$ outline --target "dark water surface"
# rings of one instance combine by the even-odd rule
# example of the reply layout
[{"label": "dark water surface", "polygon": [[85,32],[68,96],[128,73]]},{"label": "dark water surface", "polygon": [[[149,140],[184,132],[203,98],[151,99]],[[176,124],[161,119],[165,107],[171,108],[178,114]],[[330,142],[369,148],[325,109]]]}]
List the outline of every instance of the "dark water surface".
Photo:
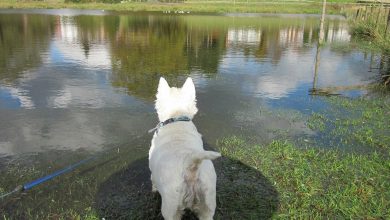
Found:
[{"label": "dark water surface", "polygon": [[[147,157],[151,136],[146,132],[158,122],[154,109],[154,97],[159,77],[164,76],[172,86],[181,86],[187,76],[192,76],[196,85],[199,112],[194,121],[207,143],[214,146],[217,139],[230,135],[252,136],[260,143],[267,143],[276,137],[304,138],[316,135],[305,123],[306,116],[328,106],[322,98],[309,95],[312,88],[332,88],[335,93],[353,97],[360,96],[368,92],[360,87],[378,79],[379,56],[356,51],[339,49],[341,45],[348,45],[350,37],[346,20],[341,17],[328,17],[326,24],[326,45],[320,50],[320,63],[316,78],[314,73],[317,48],[319,17],[296,15],[227,15],[223,16],[205,15],[167,15],[160,13],[113,13],[100,11],[60,10],[1,10],[0,15],[0,172],[7,177],[0,185],[0,190],[7,191],[16,184],[31,180],[86,157],[112,149],[120,159],[96,162],[85,174],[94,180],[90,195],[75,195],[70,189],[78,174],[68,177],[66,186],[58,186],[64,180],[56,180],[57,188],[46,190],[50,184],[39,188],[23,201],[24,212],[29,209],[45,212],[45,207],[62,207],[49,211],[86,209],[75,205],[74,201],[91,201],[95,199],[95,192],[101,182],[133,161]],[[43,201],[37,209],[36,201],[39,195]]]}]

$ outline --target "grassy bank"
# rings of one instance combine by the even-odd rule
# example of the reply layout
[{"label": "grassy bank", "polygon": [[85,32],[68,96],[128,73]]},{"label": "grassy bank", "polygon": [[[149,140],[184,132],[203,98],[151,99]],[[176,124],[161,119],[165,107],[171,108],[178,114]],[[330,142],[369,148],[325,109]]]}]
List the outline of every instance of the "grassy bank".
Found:
[{"label": "grassy bank", "polygon": [[[66,3],[62,0],[42,1],[26,1],[4,0],[0,2],[0,8],[23,8],[46,9],[71,8],[76,9],[96,9],[103,10],[126,11],[170,11],[172,12],[177,11],[225,13],[231,12],[244,13],[294,13],[317,14],[321,13],[321,2],[254,2],[238,2],[234,3],[225,1],[221,2],[214,1],[210,2],[193,1],[182,3],[138,2],[129,2],[113,4],[103,3]],[[335,3],[333,4],[328,4],[327,13],[330,14],[341,14],[344,7],[350,7],[342,4]]]}]

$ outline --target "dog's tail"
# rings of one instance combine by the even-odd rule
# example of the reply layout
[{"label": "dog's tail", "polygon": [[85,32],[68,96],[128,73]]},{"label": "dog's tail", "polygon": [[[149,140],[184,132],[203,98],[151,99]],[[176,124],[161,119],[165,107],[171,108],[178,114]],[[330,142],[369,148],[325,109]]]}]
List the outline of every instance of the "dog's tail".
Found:
[{"label": "dog's tail", "polygon": [[221,154],[217,152],[209,151],[196,151],[191,154],[188,166],[186,172],[184,176],[184,180],[186,184],[186,188],[184,198],[184,203],[186,208],[191,208],[195,205],[200,201],[201,192],[200,185],[198,182],[198,173],[197,171],[199,166],[203,160],[213,160],[221,156]]},{"label": "dog's tail", "polygon": [[192,160],[192,166],[197,166],[192,168],[197,168],[197,167],[202,161],[206,159],[211,160],[213,160],[221,156],[221,154],[217,152],[211,151],[196,151],[198,152],[193,152],[192,156],[191,154]]}]

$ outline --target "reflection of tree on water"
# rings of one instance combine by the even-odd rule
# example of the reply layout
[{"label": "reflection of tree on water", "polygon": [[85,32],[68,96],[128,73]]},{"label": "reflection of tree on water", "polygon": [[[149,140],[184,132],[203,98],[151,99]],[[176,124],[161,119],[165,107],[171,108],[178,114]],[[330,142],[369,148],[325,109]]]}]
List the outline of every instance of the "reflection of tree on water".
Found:
[{"label": "reflection of tree on water", "polygon": [[281,46],[280,43],[280,31],[276,31],[268,30],[269,31],[263,30],[262,33],[260,42],[257,50],[255,53],[255,57],[260,58],[271,58],[271,62],[274,64],[278,63],[280,60],[282,55],[282,51],[286,49],[286,48]]},{"label": "reflection of tree on water", "polygon": [[0,79],[13,80],[19,77],[25,70],[39,66],[42,62],[41,54],[49,47],[49,42],[54,30],[55,21],[53,16],[45,15],[16,15],[0,14]]},{"label": "reflection of tree on water", "polygon": [[0,24],[0,41],[1,45],[3,45],[5,41],[4,38],[3,30],[1,21]]},{"label": "reflection of tree on water", "polygon": [[219,62],[226,49],[226,36],[224,31],[215,31],[204,33],[200,30],[190,30],[187,34],[186,53],[190,69],[199,69],[206,74],[214,75],[218,72]]},{"label": "reflection of tree on water", "polygon": [[[223,56],[232,56],[239,55],[249,58],[254,58],[258,61],[278,64],[286,50],[292,49],[296,53],[303,53],[310,50],[305,44],[314,44],[317,40],[317,22],[310,18],[285,19],[282,23],[279,18],[265,18],[259,21],[252,20],[248,21],[251,26],[247,26],[245,18],[236,20],[240,25],[231,25],[231,17],[213,17],[203,21],[191,16],[166,16],[145,14],[141,13],[133,16],[77,16],[72,18],[77,28],[77,39],[87,59],[96,44],[109,43],[112,71],[111,82],[115,87],[125,88],[133,95],[148,99],[154,96],[154,89],[161,74],[169,78],[173,85],[190,73],[215,75],[218,71]],[[340,29],[344,29],[334,20],[332,25],[327,25],[326,36],[332,36],[328,40],[340,39],[345,37]]]},{"label": "reflection of tree on water", "polygon": [[90,44],[88,40],[86,39],[85,38],[82,42],[82,47],[84,51],[85,57],[88,58],[90,49]]},{"label": "reflection of tree on water", "polygon": [[[316,23],[307,22],[307,23],[289,25],[269,26],[260,26],[255,29],[233,29],[229,30],[228,37],[229,47],[233,48],[242,52],[245,57],[256,57],[260,62],[264,61],[268,62],[269,61],[274,64],[278,64],[286,50],[294,49],[294,53],[301,53],[303,54],[309,52],[311,49],[310,45],[316,44],[318,41],[318,28],[316,27]],[[348,39],[348,33],[343,26],[342,27],[338,21],[332,21],[327,24],[325,28],[325,37],[328,42]]]},{"label": "reflection of tree on water", "polygon": [[[80,28],[77,29],[77,39],[80,43],[86,59],[87,59],[90,54],[90,51],[95,44],[100,44],[104,43],[110,32],[109,28],[111,24],[112,16],[108,16],[104,20],[103,17],[97,16],[87,16],[83,15],[81,16],[77,16],[72,18],[73,20]],[[66,19],[63,16],[62,19]],[[68,24],[69,22],[64,21]]]},{"label": "reflection of tree on water", "polygon": [[120,18],[118,30],[115,37],[111,42],[112,66],[112,82],[114,86],[127,88],[129,92],[133,95],[149,98],[153,97],[158,81],[159,74],[164,74],[174,82],[179,77],[190,73],[197,65],[204,72],[211,74],[216,74],[218,66],[218,62],[224,50],[223,35],[217,32],[211,33],[207,31],[189,29],[180,19],[180,17],[156,17],[152,16],[134,17],[124,16]]},{"label": "reflection of tree on water", "polygon": [[185,34],[184,29],[179,27],[179,23],[173,18],[167,18],[167,20],[160,20],[155,22],[152,17],[144,17],[138,18],[123,16],[120,17],[119,28],[114,39],[111,40],[112,68],[112,82],[114,86],[122,87],[126,88],[133,95],[144,97],[151,97],[157,84],[158,77],[158,73],[163,73],[173,75],[184,74],[188,68],[186,60],[183,55],[183,49],[185,45]]}]

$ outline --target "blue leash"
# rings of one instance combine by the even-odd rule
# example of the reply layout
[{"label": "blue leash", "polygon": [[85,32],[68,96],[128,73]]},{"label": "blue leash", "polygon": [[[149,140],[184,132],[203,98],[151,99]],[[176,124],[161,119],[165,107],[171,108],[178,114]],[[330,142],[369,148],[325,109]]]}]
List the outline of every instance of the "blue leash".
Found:
[{"label": "blue leash", "polygon": [[93,156],[88,158],[87,158],[69,166],[63,169],[57,171],[53,173],[35,180],[26,184],[17,186],[14,190],[9,192],[2,195],[0,195],[0,199],[2,199],[10,195],[21,191],[25,191],[30,189],[38,185],[56,177],[62,174],[69,172],[82,165],[92,160],[97,158],[99,156]]},{"label": "blue leash", "polygon": [[34,187],[35,186],[47,181],[54,178],[55,177],[60,175],[71,171],[79,166],[92,160],[96,158],[96,156],[94,156],[80,161],[63,169],[57,171],[44,177],[38,179],[24,185],[23,186],[23,191],[28,190]]}]

